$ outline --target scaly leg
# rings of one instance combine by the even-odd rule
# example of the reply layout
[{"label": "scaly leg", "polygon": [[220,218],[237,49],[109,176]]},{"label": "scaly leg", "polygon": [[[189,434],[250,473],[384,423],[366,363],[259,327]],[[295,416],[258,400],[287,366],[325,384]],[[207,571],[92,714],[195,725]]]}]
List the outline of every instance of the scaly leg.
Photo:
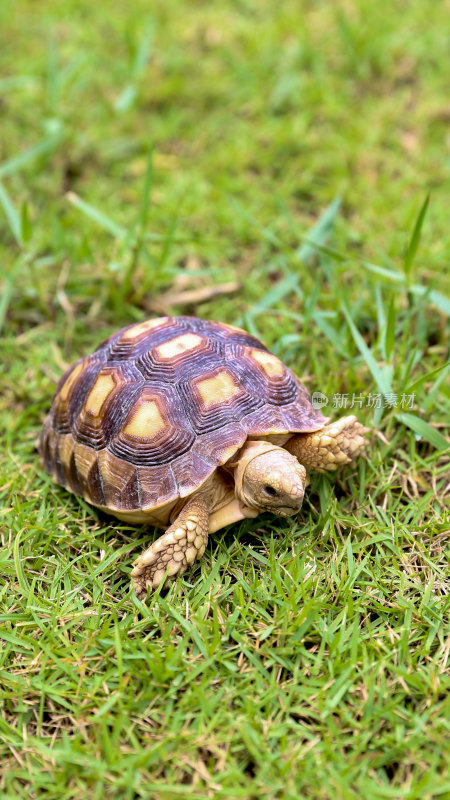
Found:
[{"label": "scaly leg", "polygon": [[208,538],[209,518],[209,512],[205,500],[199,496],[194,496],[185,505],[174,522],[161,537],[156,540],[134,563],[131,575],[134,580],[136,594],[141,600],[146,597],[148,587],[157,588],[163,580],[166,573],[168,578],[172,578],[178,574],[183,574],[188,566],[203,555]]},{"label": "scaly leg", "polygon": [[297,434],[285,444],[285,449],[297,457],[300,463],[306,467],[320,471],[332,470],[349,463],[363,453],[368,441],[363,437],[370,429],[366,428],[352,415],[340,419],[313,433]]}]

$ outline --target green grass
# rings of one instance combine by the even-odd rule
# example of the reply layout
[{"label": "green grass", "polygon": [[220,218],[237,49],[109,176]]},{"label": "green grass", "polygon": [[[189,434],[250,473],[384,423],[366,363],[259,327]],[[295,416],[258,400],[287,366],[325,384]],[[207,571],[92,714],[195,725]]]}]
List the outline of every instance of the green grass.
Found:
[{"label": "green grass", "polygon": [[[0,793],[3,798],[230,798],[438,800],[450,797],[450,689],[448,460],[445,451],[449,401],[446,341],[448,278],[448,10],[444,2],[309,2],[138,0],[107,3],[3,0],[0,6],[0,326],[0,422],[3,447],[0,456]],[[358,417],[375,430],[367,458],[338,476],[313,476],[301,515],[289,522],[266,516],[228,528],[212,538],[203,559],[165,594],[140,603],[129,589],[130,564],[154,533],[120,524],[52,484],[40,466],[34,444],[62,369],[119,327],[163,311],[190,313],[241,325],[259,336],[303,378],[308,388],[327,394],[415,394],[415,408],[357,408]],[[176,293],[238,281],[240,291],[185,303]],[[328,405],[329,415],[349,413]]]}]

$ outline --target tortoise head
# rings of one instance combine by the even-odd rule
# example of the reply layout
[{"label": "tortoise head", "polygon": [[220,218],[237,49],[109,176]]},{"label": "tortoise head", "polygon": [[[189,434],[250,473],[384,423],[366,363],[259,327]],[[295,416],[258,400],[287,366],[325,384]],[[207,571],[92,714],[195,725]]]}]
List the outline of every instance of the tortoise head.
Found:
[{"label": "tortoise head", "polygon": [[303,501],[306,477],[306,471],[296,458],[282,448],[266,442],[250,442],[242,449],[235,471],[236,493],[241,503],[248,507],[261,511],[269,511],[277,515],[285,517],[291,516],[299,511]]}]

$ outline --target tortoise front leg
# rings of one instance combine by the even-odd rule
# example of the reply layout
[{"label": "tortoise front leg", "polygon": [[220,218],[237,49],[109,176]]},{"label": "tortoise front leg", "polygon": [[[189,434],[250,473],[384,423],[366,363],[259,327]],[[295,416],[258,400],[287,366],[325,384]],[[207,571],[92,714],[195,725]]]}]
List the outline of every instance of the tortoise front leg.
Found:
[{"label": "tortoise front leg", "polygon": [[134,580],[136,594],[141,600],[146,597],[148,587],[157,588],[163,580],[167,571],[167,577],[173,578],[178,574],[183,574],[189,565],[202,556],[206,547],[209,529],[209,512],[205,500],[199,496],[194,496],[185,505],[174,522],[134,563],[131,575]]},{"label": "tortoise front leg", "polygon": [[365,435],[370,429],[366,428],[352,415],[340,419],[313,433],[297,434],[285,444],[285,449],[296,457],[303,466],[320,471],[333,470],[352,461],[362,453],[367,444]]}]

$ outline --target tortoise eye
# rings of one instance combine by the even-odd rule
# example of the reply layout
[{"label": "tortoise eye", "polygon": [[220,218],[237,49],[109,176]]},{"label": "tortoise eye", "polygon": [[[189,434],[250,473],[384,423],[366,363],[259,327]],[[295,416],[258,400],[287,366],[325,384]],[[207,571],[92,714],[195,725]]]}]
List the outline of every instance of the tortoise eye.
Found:
[{"label": "tortoise eye", "polygon": [[275,488],[270,485],[265,485],[264,488],[265,493],[269,495],[269,496],[273,496],[273,497],[278,495],[278,493]]}]

